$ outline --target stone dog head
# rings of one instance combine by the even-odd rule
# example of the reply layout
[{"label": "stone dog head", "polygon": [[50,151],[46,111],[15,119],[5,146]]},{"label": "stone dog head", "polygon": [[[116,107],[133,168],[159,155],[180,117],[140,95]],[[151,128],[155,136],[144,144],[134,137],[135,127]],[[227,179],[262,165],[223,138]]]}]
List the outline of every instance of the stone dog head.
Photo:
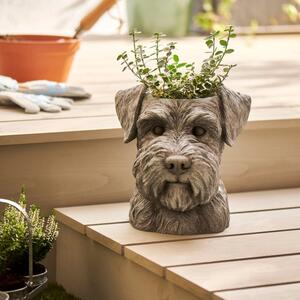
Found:
[{"label": "stone dog head", "polygon": [[156,206],[179,212],[186,212],[200,205],[208,203],[218,190],[219,182],[219,166],[224,144],[232,145],[248,118],[251,100],[249,96],[239,94],[221,86],[216,95],[212,97],[197,99],[164,99],[152,97],[142,84],[131,89],[119,91],[116,96],[116,111],[125,135],[124,142],[130,142],[137,137],[137,156],[133,168],[133,173],[136,179],[137,190],[143,197],[151,200]]}]

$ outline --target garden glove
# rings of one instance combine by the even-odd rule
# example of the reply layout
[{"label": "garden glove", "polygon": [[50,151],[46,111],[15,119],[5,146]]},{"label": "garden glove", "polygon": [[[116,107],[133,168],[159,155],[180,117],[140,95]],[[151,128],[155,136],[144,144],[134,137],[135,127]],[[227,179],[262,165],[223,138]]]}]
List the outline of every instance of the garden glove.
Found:
[{"label": "garden glove", "polygon": [[53,97],[42,95],[22,94],[24,93],[5,91],[0,91],[0,104],[8,105],[13,103],[24,109],[26,113],[32,113],[30,114],[38,113],[40,110],[48,112],[59,112],[62,110],[67,110],[71,109],[71,106],[74,100],[67,98],[63,98]]},{"label": "garden glove", "polygon": [[35,81],[31,81],[19,84],[19,91],[25,93],[46,95],[56,97],[82,98],[90,98],[90,94],[86,92],[83,88],[76,86],[70,86],[63,83],[59,83],[45,80],[37,80]]},{"label": "garden glove", "polygon": [[25,113],[36,113],[42,110],[48,112],[57,112],[70,109],[73,102],[71,98],[80,99],[89,98],[90,96],[83,88],[44,80],[31,81],[18,84],[18,82],[10,77],[0,76],[0,104],[11,104],[13,103],[25,109]]}]

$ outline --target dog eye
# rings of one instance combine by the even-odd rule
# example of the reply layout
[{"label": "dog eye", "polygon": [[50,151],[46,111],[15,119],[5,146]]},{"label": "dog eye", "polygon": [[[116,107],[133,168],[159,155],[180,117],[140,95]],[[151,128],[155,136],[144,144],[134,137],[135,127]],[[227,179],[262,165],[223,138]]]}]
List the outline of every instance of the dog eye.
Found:
[{"label": "dog eye", "polygon": [[206,132],[207,131],[203,128],[199,126],[195,126],[192,131],[192,134],[196,136],[196,137],[200,137],[204,135]]},{"label": "dog eye", "polygon": [[165,129],[163,127],[159,126],[155,126],[152,130],[152,133],[157,136],[160,136],[164,133]]}]

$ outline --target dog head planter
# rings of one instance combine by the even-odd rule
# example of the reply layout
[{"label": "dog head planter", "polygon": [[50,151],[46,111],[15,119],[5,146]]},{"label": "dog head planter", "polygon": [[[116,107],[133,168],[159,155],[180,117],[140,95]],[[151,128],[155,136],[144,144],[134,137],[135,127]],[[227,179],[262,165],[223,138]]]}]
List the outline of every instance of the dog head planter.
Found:
[{"label": "dog head planter", "polygon": [[131,200],[130,217],[130,222],[136,229],[171,234],[193,234],[217,232],[223,231],[229,224],[229,212],[226,191],[219,175],[219,168],[221,156],[225,143],[231,146],[234,141],[247,121],[250,110],[251,100],[249,96],[239,94],[221,86],[216,96],[196,99],[169,99],[155,98],[148,93],[145,86],[140,85],[130,89],[119,91],[116,96],[116,111],[124,132],[124,142],[129,142],[137,138],[137,154],[133,169],[133,173],[136,179],[136,190]]}]

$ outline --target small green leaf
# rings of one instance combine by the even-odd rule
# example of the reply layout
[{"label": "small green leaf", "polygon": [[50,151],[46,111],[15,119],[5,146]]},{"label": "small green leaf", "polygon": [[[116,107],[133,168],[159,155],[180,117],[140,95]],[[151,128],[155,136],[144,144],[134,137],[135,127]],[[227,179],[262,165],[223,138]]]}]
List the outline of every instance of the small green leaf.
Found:
[{"label": "small green leaf", "polygon": [[149,68],[145,68],[142,70],[142,74],[144,74],[144,75],[148,73],[150,69]]},{"label": "small green leaf", "polygon": [[146,78],[151,81],[153,79],[153,75],[147,75]]},{"label": "small green leaf", "polygon": [[210,66],[215,66],[216,64],[216,62],[213,58],[210,62]]},{"label": "small green leaf", "polygon": [[168,65],[167,68],[169,70],[171,70],[175,68],[175,66],[173,65]]},{"label": "small green leaf", "polygon": [[226,52],[228,54],[235,52],[234,51],[234,49],[227,49]]},{"label": "small green leaf", "polygon": [[205,42],[209,49],[210,48],[211,48],[213,44],[213,41],[211,39],[207,39],[209,40],[205,40],[207,41]]},{"label": "small green leaf", "polygon": [[219,44],[220,42],[220,46],[221,45],[225,47],[227,46],[227,41],[225,40],[220,40]]},{"label": "small green leaf", "polygon": [[235,33],[231,33],[233,34],[230,34],[230,38],[235,38],[237,35]]},{"label": "small green leaf", "polygon": [[175,54],[174,53],[173,58],[174,62],[177,63],[179,62],[179,56]]},{"label": "small green leaf", "polygon": [[181,63],[177,65],[177,68],[180,68],[186,66],[186,63]]},{"label": "small green leaf", "polygon": [[127,68],[127,66],[125,66],[122,70],[122,72],[126,70]]}]

